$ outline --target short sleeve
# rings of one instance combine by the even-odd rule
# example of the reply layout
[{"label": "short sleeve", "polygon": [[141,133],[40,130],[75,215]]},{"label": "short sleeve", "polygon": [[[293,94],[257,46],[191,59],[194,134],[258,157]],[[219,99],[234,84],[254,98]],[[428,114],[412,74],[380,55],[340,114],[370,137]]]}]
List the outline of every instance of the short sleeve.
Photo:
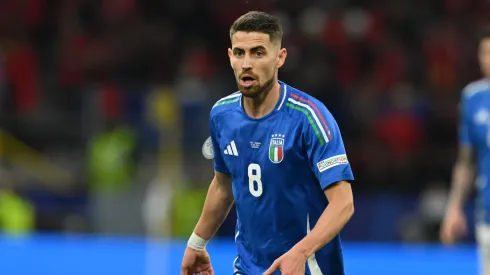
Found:
[{"label": "short sleeve", "polygon": [[318,102],[306,123],[305,139],[308,157],[310,165],[320,184],[322,189],[324,189],[337,182],[342,180],[349,181],[355,180],[353,174],[346,152],[339,128],[334,118],[324,105]]},{"label": "short sleeve", "polygon": [[464,96],[464,92],[463,95],[458,107],[459,116],[458,129],[458,139],[460,144],[463,145],[472,146],[469,131],[469,118],[468,109],[467,104],[468,106],[468,101]]},{"label": "short sleeve", "polygon": [[229,174],[230,174],[222,155],[222,150],[220,149],[219,144],[220,134],[215,125],[213,118],[211,118],[210,121],[210,134],[213,146],[214,154],[214,170],[222,173]]}]

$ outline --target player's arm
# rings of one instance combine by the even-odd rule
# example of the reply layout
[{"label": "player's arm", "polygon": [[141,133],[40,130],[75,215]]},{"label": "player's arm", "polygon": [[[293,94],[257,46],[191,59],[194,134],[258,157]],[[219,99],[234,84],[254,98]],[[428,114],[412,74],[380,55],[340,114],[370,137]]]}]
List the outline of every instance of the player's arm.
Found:
[{"label": "player's arm", "polygon": [[296,248],[304,255],[306,260],[314,253],[331,241],[341,230],[353,215],[354,211],[353,195],[350,183],[346,181],[340,181],[333,184],[326,189],[324,191],[329,203],[315,226],[305,238],[296,245]]},{"label": "player's arm", "polygon": [[466,199],[472,187],[475,174],[475,155],[470,136],[469,125],[470,120],[469,117],[469,109],[470,97],[466,96],[467,92],[463,91],[462,101],[459,105],[459,120],[458,135],[459,145],[457,159],[453,167],[451,189],[448,204],[448,210],[455,209],[462,209]]},{"label": "player's arm", "polygon": [[211,239],[226,217],[230,209],[233,202],[233,198],[231,190],[231,182],[230,178],[227,174],[216,171],[208,191],[201,216],[190,238],[182,260],[181,275],[200,274],[207,274],[212,275],[214,274],[209,255],[206,249],[206,245],[209,239]]},{"label": "player's arm", "polygon": [[469,145],[462,144],[458,150],[458,156],[453,168],[452,177],[451,189],[449,198],[448,209],[462,209],[467,198],[472,188],[475,175],[475,156],[473,148]]},{"label": "player's arm", "polygon": [[213,117],[211,115],[210,124],[210,133],[214,154],[214,165],[215,175],[209,187],[206,199],[203,208],[201,216],[189,240],[188,245],[190,247],[197,250],[203,250],[208,240],[212,238],[227,216],[234,201],[232,189],[232,182],[231,175],[223,158],[219,146],[220,133],[215,124]]},{"label": "player's arm", "polygon": [[232,190],[231,177],[227,174],[215,171],[215,175],[209,187],[201,216],[193,232],[205,241],[211,239],[224,221],[228,214],[233,204],[234,200]]},{"label": "player's arm", "polygon": [[451,189],[445,215],[441,225],[440,237],[442,242],[446,244],[452,244],[462,235],[466,234],[467,231],[466,220],[463,209],[467,197],[473,185],[475,174],[475,152],[473,148],[468,126],[470,121],[467,107],[468,103],[469,97],[465,96],[466,92],[464,92],[460,106],[459,144],[457,159],[453,167]]},{"label": "player's arm", "polygon": [[[354,212],[353,196],[351,186],[349,182],[354,179],[344,146],[340,130],[335,120],[329,111],[319,102],[317,115],[319,123],[313,124],[309,123],[305,125],[305,133],[308,156],[312,170],[315,174],[318,181],[328,200],[328,205],[309,234],[301,241],[296,246],[307,258],[332,240],[340,231],[352,216]],[[314,128],[318,129],[316,132]]]},{"label": "player's arm", "polygon": [[346,153],[338,125],[330,113],[323,104],[315,100],[307,101],[298,96],[299,100],[306,102],[312,107],[307,110],[313,119],[303,119],[303,145],[306,151],[310,168],[317,178],[319,186],[327,198],[328,204],[310,232],[290,250],[275,261],[264,274],[271,275],[276,270],[282,268],[289,274],[304,274],[306,260],[314,253],[331,241],[340,231],[352,216],[354,212],[353,196],[350,183],[354,178]]}]

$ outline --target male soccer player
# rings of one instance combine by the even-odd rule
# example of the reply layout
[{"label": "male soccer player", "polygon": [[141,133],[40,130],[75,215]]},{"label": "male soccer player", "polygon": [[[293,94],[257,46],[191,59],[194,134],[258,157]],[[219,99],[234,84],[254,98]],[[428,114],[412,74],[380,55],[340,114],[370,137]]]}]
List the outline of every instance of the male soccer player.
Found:
[{"label": "male soccer player", "polygon": [[182,274],[213,274],[210,259],[205,247],[226,217],[235,200],[238,218],[235,237],[238,255],[233,265],[235,274],[339,275],[344,274],[343,260],[339,232],[354,213],[353,196],[349,181],[354,179],[346,154],[340,132],[335,120],[323,104],[314,98],[278,80],[278,69],[285,63],[287,51],[281,47],[282,30],[277,18],[262,12],[249,12],[236,20],[231,27],[230,33],[232,46],[228,53],[240,91],[219,100],[211,110],[210,119],[211,138],[214,151],[214,164],[215,176],[210,185],[201,216],[188,243],[182,263]]},{"label": "male soccer player", "polygon": [[476,218],[477,222],[476,235],[480,250],[481,274],[490,275],[490,157],[490,30],[481,36],[479,43],[479,61],[484,78],[466,86],[462,93],[460,105],[459,146],[457,160],[454,166],[451,191],[446,213],[441,228],[441,240],[447,244],[452,244],[467,231],[465,215],[463,211],[465,200],[473,184],[475,177],[478,196]]}]

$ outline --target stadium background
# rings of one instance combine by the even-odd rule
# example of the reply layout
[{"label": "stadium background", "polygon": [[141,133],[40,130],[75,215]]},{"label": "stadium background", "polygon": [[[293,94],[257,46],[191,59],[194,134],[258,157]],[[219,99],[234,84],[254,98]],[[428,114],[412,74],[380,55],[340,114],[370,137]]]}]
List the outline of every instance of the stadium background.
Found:
[{"label": "stadium background", "polygon": [[[264,10],[279,16],[285,28],[284,43],[289,52],[285,67],[280,70],[280,79],[317,97],[329,108],[339,123],[356,178],[354,185],[356,213],[342,233],[348,274],[476,274],[476,249],[474,245],[472,205],[468,205],[470,232],[460,247],[444,248],[438,244],[438,229],[444,208],[456,146],[457,105],[462,86],[480,77],[476,56],[476,32],[490,20],[490,2],[482,0],[419,0],[313,1],[270,0],[238,1],[212,0],[204,1],[68,0],[2,0],[0,4],[0,221],[0,274],[177,274],[185,243],[199,215],[207,186],[212,176],[212,163],[201,156],[201,145],[208,135],[209,110],[216,100],[237,90],[226,52],[229,45],[228,29],[233,20],[248,10]],[[233,234],[235,216],[233,211],[210,246],[216,274],[230,274],[234,257]]]}]

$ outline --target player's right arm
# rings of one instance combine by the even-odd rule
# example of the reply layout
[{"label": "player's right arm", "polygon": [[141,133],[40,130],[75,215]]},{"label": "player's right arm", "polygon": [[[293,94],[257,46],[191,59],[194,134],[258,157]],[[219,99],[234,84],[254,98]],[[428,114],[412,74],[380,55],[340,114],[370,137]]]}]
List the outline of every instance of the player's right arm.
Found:
[{"label": "player's right arm", "polygon": [[201,216],[195,228],[194,233],[204,240],[208,240],[212,238],[228,214],[234,201],[232,189],[232,182],[229,170],[221,154],[222,151],[219,146],[219,142],[221,137],[221,133],[216,122],[217,116],[212,110],[211,114],[210,125],[210,135],[213,147],[214,155],[214,166],[215,174],[208,191]]},{"label": "player's right arm", "polygon": [[441,230],[440,234],[441,240],[444,244],[452,244],[456,242],[458,238],[467,233],[467,223],[464,211],[464,205],[467,197],[473,186],[473,180],[475,175],[474,164],[474,153],[472,147],[465,145],[461,145],[459,149],[457,160],[453,168],[451,189],[447,206],[446,213],[441,226]]},{"label": "player's right arm", "polygon": [[188,246],[186,249],[182,263],[181,275],[202,274],[210,275],[214,274],[211,264],[210,258],[205,248],[207,242],[212,238],[227,216],[234,201],[231,186],[231,178],[227,174],[215,171],[215,175],[209,187],[207,195],[202,212],[201,216],[188,242]]},{"label": "player's right arm", "polygon": [[215,171],[215,175],[209,187],[207,195],[202,212],[201,216],[193,232],[205,240],[211,239],[224,221],[228,214],[233,204],[234,200],[232,190],[231,177],[227,174],[221,172]]},{"label": "player's right arm", "polygon": [[188,246],[185,252],[182,264],[181,275],[203,274],[210,275],[214,274],[211,264],[210,258],[205,248],[206,244],[214,235],[226,218],[234,202],[232,187],[232,181],[231,176],[222,157],[219,145],[219,132],[216,131],[213,119],[211,119],[211,138],[215,154],[214,159],[215,175],[209,187],[201,215],[197,224],[188,242]]},{"label": "player's right arm", "polygon": [[456,162],[453,168],[451,190],[448,204],[448,208],[454,208],[462,211],[466,200],[473,187],[473,183],[475,174],[475,158],[472,146],[461,144],[458,150],[458,154]]},{"label": "player's right arm", "polygon": [[464,204],[473,186],[475,174],[475,153],[472,145],[468,128],[467,102],[464,94],[460,106],[459,144],[457,158],[453,168],[451,188],[445,216],[441,226],[440,236],[443,243],[448,244],[452,244],[462,235],[466,234],[467,230],[466,219],[464,213]]}]

